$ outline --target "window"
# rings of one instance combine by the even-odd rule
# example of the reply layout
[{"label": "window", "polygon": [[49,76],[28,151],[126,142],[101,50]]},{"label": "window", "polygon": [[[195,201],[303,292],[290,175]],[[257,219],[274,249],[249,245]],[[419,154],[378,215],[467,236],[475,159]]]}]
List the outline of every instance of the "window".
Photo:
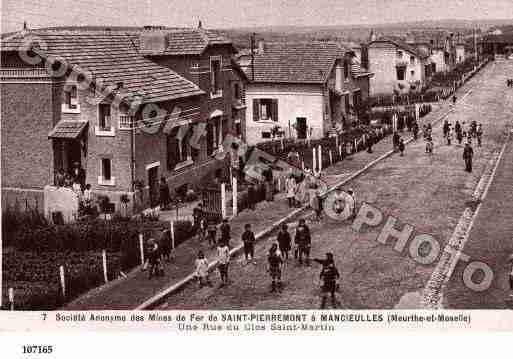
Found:
[{"label": "window", "polygon": [[278,122],[278,99],[253,99],[253,119],[255,122],[262,121],[271,121]]},{"label": "window", "polygon": [[62,111],[66,113],[80,113],[80,107],[78,104],[78,96],[77,87],[74,85],[70,86],[68,86],[64,89],[63,96]]},{"label": "window", "polygon": [[101,185],[108,185],[112,186],[115,185],[115,178],[112,174],[112,159],[109,157],[103,157],[100,161],[100,175],[98,178],[98,183]]},{"label": "window", "polygon": [[108,181],[112,180],[111,179],[111,161],[109,158],[105,158],[103,159],[102,160],[102,174],[103,180]]},{"label": "window", "polygon": [[191,129],[189,125],[175,126],[167,136],[167,160],[168,170],[175,170],[184,167],[193,163],[192,156],[192,152],[189,140],[192,133]]},{"label": "window", "polygon": [[262,131],[261,134],[262,139],[270,139],[271,137],[271,132],[267,131]]},{"label": "window", "polygon": [[361,90],[355,90],[353,93],[353,105],[356,111],[358,109],[361,103]]},{"label": "window", "polygon": [[403,52],[399,50],[396,52],[397,59],[398,58],[402,58],[403,54]]},{"label": "window", "polygon": [[413,64],[411,65],[415,64],[415,57],[414,56],[410,56],[410,64]]},{"label": "window", "polygon": [[110,104],[100,104],[99,107],[99,127],[100,131],[110,131],[111,127],[111,108]]},{"label": "window", "polygon": [[211,97],[218,97],[222,96],[221,72],[222,68],[221,56],[211,57],[210,63],[211,79]]},{"label": "window", "polygon": [[414,77],[415,73],[415,71],[413,70],[410,71],[411,77]]},{"label": "window", "polygon": [[119,120],[119,128],[122,129],[131,129],[133,124],[133,116],[129,114],[129,109],[125,108],[121,105],[119,109],[120,110],[119,117],[118,122]]},{"label": "window", "polygon": [[240,100],[241,99],[240,86],[238,82],[235,82],[233,86],[234,98],[238,100]]},{"label": "window", "polygon": [[223,139],[222,132],[222,117],[220,116],[214,118],[207,123],[207,154],[211,155],[215,154],[217,150],[219,150]]},{"label": "window", "polygon": [[397,66],[396,68],[397,76],[397,80],[399,80],[401,81],[405,79],[406,66]]}]

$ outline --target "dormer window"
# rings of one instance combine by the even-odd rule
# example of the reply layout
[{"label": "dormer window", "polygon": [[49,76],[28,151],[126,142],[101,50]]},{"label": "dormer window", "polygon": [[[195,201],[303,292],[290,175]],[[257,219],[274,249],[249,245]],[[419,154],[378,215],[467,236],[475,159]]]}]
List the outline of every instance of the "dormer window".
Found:
[{"label": "dormer window", "polygon": [[415,57],[414,56],[410,56],[410,63],[411,65],[415,64]]},{"label": "dormer window", "polygon": [[112,126],[111,109],[111,104],[98,104],[98,124],[95,128],[95,132],[97,136],[115,136],[115,131],[113,124]]},{"label": "dormer window", "polygon": [[65,87],[63,95],[62,110],[62,112],[67,113],[80,113],[80,107],[78,103],[78,94],[77,87],[76,85],[73,85]]},{"label": "dormer window", "polygon": [[220,97],[222,96],[222,61],[221,56],[215,56],[210,58],[210,69],[211,91],[211,98]]}]

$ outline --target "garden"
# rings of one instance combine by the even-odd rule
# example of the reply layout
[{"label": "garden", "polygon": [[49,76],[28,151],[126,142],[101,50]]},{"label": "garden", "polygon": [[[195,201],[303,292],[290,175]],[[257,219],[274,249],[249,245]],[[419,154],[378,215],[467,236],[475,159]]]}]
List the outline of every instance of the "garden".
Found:
[{"label": "garden", "polygon": [[[8,307],[8,289],[14,288],[15,310],[54,310],[89,290],[104,284],[103,261],[102,252],[106,250],[107,264],[107,276],[109,281],[116,279],[141,264],[139,234],[143,234],[144,241],[152,237],[162,241],[168,239],[162,235],[163,231],[170,228],[169,222],[163,222],[151,217],[143,217],[128,220],[117,217],[111,220],[95,219],[67,224],[51,224],[36,210],[24,211],[8,206],[2,214],[2,240],[3,258],[2,271],[3,275],[2,290],[4,309]],[[188,221],[176,221],[174,225],[176,246],[193,236],[192,222]],[[65,297],[62,292],[60,273],[60,266],[64,267],[65,281]]]}]

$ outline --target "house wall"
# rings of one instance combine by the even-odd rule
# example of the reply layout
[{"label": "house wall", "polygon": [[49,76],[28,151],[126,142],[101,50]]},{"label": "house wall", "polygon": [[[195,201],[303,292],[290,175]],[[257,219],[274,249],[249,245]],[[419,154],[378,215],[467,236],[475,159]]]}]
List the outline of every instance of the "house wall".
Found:
[{"label": "house wall", "polygon": [[[246,102],[247,106],[246,115],[246,139],[248,144],[255,144],[267,140],[262,138],[262,131],[268,131],[273,127],[277,125],[281,127],[285,132],[286,136],[296,137],[296,132],[293,127],[297,117],[305,117],[307,120],[307,125],[313,128],[312,135],[312,139],[322,138],[327,130],[323,124],[323,110],[324,99],[322,85],[267,84],[257,84],[251,83],[247,85],[246,94]],[[253,99],[273,98],[278,100],[278,122],[255,122],[253,118]],[[289,132],[289,120],[291,129]]]},{"label": "house wall", "polygon": [[[397,48],[393,43],[372,43],[369,47],[369,69],[374,75],[370,80],[370,91],[371,95],[388,94],[393,94],[395,89],[401,93],[406,93],[410,91],[410,84],[419,81],[421,85],[425,82],[424,65],[424,61],[415,56],[415,60],[413,64],[410,63],[410,53],[402,49]],[[396,64],[403,62],[407,64],[406,68],[405,79],[400,82],[397,78]],[[399,49],[403,54],[401,60],[396,56]],[[403,89],[398,88],[400,83],[403,87]],[[411,71],[415,73],[412,75]]]},{"label": "house wall", "polygon": [[48,78],[38,78],[26,79],[1,77],[0,81],[1,105],[1,159],[2,203],[24,202],[26,198],[32,203],[38,200],[40,210],[42,210],[42,191],[45,185],[53,182],[53,155],[52,144],[47,137],[59,115],[55,110],[55,90],[56,82]]},{"label": "house wall", "polygon": [[[160,56],[148,57],[153,61],[161,65],[171,69],[200,87],[207,95],[201,105],[202,119],[208,119],[212,112],[219,110],[223,112],[223,132],[225,135],[233,129],[232,117],[232,105],[233,93],[230,80],[231,74],[231,58],[233,55],[233,50],[231,46],[227,45],[221,45],[219,46],[210,46],[200,55]],[[222,60],[222,87],[223,97],[211,98],[210,67],[210,60],[211,56],[221,56]]]},{"label": "house wall", "polygon": [[465,61],[465,49],[463,45],[457,45],[456,48],[456,63],[461,63]]},{"label": "house wall", "polygon": [[431,56],[430,55],[431,60],[435,63],[436,67],[435,71],[438,72],[443,72],[448,71],[448,68],[445,62],[444,51],[441,49],[434,49]]}]

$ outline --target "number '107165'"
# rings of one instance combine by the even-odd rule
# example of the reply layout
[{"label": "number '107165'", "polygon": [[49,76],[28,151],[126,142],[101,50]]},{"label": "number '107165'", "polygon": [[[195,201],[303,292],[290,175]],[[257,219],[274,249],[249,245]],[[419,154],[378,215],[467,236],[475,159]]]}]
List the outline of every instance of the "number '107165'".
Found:
[{"label": "number '107165'", "polygon": [[53,351],[53,346],[51,345],[47,345],[43,346],[39,345],[23,345],[23,354],[51,354]]}]

